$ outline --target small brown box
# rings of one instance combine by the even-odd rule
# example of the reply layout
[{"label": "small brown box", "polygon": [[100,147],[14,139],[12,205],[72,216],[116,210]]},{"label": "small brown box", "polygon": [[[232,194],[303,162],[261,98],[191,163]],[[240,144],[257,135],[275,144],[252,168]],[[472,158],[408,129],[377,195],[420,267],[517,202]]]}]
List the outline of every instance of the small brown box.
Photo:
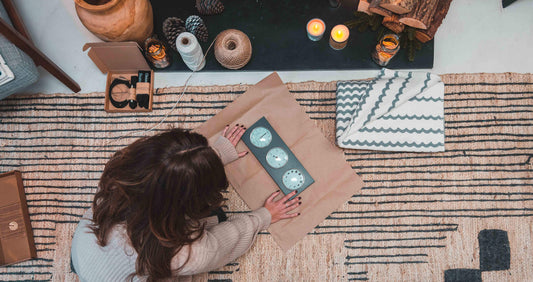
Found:
[{"label": "small brown box", "polygon": [[[154,80],[154,74],[144,57],[139,46],[136,42],[104,42],[102,43],[86,43],[83,48],[83,52],[89,49],[88,55],[102,72],[108,74],[106,83],[105,104],[104,108],[106,112],[116,113],[119,112],[152,112]],[[150,71],[149,102],[148,109],[137,106],[134,110],[128,106],[121,108],[117,108],[112,105],[109,99],[109,88],[114,78],[122,77],[128,79],[132,76],[137,76],[139,71]]]},{"label": "small brown box", "polygon": [[20,171],[14,171],[0,174],[0,265],[11,264],[37,257],[33,235],[31,227],[21,175]]}]

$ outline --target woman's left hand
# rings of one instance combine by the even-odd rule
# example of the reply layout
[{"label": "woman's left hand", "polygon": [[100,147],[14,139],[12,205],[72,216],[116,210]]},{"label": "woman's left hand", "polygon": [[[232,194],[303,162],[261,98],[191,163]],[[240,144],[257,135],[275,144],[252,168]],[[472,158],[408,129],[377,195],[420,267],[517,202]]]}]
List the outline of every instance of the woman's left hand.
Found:
[{"label": "woman's left hand", "polygon": [[[237,144],[241,139],[241,138],[246,130],[246,128],[242,125],[236,124],[230,131],[230,125],[227,125],[224,130],[222,134],[222,136],[223,136],[229,140],[233,146],[236,146]],[[242,157],[246,155],[249,152],[246,151],[238,153],[238,157]]]}]

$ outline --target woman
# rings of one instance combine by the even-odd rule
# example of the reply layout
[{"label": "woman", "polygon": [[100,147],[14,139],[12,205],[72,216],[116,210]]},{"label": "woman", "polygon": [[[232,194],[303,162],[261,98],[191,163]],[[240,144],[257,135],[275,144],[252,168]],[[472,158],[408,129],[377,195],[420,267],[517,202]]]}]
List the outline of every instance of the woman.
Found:
[{"label": "woman", "polygon": [[229,125],[211,148],[206,138],[198,134],[175,129],[147,138],[140,139],[115,154],[105,166],[92,207],[85,213],[74,234],[71,253],[73,268],[82,281],[106,281],[143,280],[154,281],[171,278],[185,278],[189,275],[206,272],[221,267],[234,260],[248,250],[259,231],[266,229],[270,224],[299,214],[290,212],[300,205],[299,198],[288,200],[296,193],[292,193],[275,202],[274,198],[281,192],[274,192],[266,201],[263,207],[249,213],[232,217],[222,222],[224,215],[219,212],[219,216],[209,216],[219,211],[223,201],[222,191],[229,187],[223,165],[244,156],[246,152],[238,154],[235,148],[246,128],[237,125],[229,131]]}]

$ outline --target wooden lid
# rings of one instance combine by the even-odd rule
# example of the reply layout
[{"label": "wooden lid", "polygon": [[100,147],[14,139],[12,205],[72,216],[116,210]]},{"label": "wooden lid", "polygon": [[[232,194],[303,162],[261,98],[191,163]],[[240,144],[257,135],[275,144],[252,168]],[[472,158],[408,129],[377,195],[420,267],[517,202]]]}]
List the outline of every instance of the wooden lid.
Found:
[{"label": "wooden lid", "polygon": [[86,43],[83,47],[83,52],[89,49],[88,55],[103,73],[108,73],[109,71],[118,72],[126,72],[142,70],[149,70],[151,69],[143,55],[139,46],[136,42],[102,42],[100,43]]}]

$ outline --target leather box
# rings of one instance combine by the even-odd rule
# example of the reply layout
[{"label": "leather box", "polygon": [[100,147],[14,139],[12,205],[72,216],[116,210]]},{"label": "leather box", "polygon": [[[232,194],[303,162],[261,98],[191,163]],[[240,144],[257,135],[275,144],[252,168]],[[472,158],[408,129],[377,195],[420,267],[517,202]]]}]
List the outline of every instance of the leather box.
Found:
[{"label": "leather box", "polygon": [[37,257],[33,234],[29,217],[25,194],[20,171],[13,171],[0,175],[0,265],[4,265],[11,264]]}]

